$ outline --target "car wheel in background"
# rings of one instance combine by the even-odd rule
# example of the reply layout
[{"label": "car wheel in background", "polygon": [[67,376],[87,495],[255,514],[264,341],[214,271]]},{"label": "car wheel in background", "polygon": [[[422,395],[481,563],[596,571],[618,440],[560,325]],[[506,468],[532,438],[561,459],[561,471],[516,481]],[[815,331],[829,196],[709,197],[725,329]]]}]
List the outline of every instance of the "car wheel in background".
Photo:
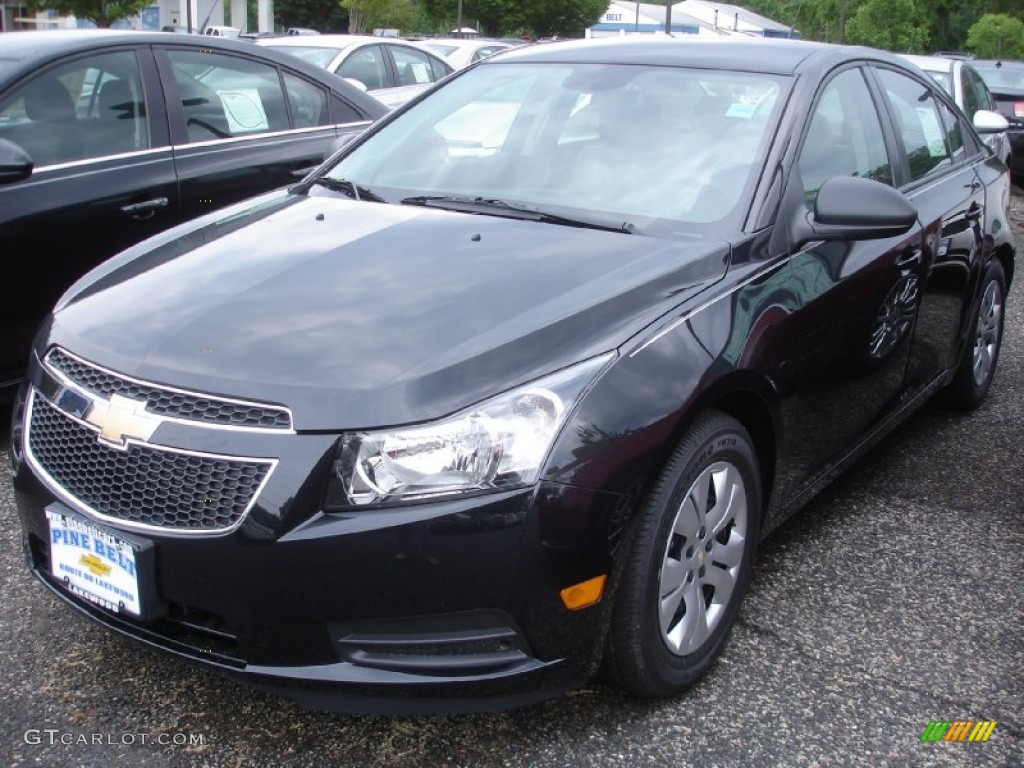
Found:
[{"label": "car wheel in background", "polygon": [[976,308],[972,329],[954,378],[944,393],[943,401],[954,408],[969,410],[978,407],[985,399],[997,366],[1003,331],[1004,305],[1006,292],[1006,283],[1004,271],[1000,262],[994,258],[987,267],[981,285],[980,300]]},{"label": "car wheel in background", "polygon": [[713,410],[700,417],[675,450],[638,515],[614,606],[606,659],[610,673],[622,687],[636,694],[655,697],[673,695],[700,679],[721,650],[749,582],[761,515],[760,475],[755,451],[747,431],[735,419]]}]

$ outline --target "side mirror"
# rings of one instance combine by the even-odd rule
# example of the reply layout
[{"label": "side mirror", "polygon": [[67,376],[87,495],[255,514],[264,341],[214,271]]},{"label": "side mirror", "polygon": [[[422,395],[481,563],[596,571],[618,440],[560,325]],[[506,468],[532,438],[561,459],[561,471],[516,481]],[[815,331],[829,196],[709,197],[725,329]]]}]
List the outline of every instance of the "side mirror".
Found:
[{"label": "side mirror", "polygon": [[972,122],[979,134],[991,134],[1003,132],[1009,129],[1009,124],[1005,117],[997,112],[986,110],[977,110],[974,114]]},{"label": "side mirror", "polygon": [[803,205],[797,209],[791,225],[791,243],[796,247],[812,241],[880,239],[902,235],[909,231],[918,219],[917,209],[904,195],[894,188],[873,180],[856,177],[837,176],[827,180],[818,191],[813,211],[807,211]]},{"label": "side mirror", "polygon": [[11,184],[29,178],[32,174],[34,163],[30,155],[18,145],[0,138],[0,184]]}]

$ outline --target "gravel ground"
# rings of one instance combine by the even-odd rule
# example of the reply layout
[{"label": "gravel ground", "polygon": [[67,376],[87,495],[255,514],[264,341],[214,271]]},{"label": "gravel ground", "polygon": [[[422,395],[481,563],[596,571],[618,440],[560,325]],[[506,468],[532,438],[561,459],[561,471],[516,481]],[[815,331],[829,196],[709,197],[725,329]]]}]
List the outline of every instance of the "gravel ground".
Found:
[{"label": "gravel ground", "polygon": [[[29,578],[22,561],[11,488],[0,484],[0,654],[9,661],[0,668],[0,764],[15,766],[674,766],[1024,766],[1024,591],[1019,584],[1024,573],[1024,404],[1024,298],[1019,284],[1009,298],[1000,368],[986,405],[968,416],[928,406],[761,546],[752,588],[724,655],[704,681],[678,699],[639,703],[599,684],[551,702],[510,713],[438,718],[350,717],[313,713],[119,639],[73,614]],[[988,743],[921,743],[918,738],[930,720],[998,720]],[[1024,246],[1024,198],[1017,189],[1012,211],[1019,242]]]}]

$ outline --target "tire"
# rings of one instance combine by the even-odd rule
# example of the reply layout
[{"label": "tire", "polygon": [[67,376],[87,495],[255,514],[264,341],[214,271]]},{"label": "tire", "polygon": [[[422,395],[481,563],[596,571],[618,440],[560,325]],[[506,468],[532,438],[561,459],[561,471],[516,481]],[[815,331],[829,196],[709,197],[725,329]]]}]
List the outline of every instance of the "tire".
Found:
[{"label": "tire", "polygon": [[635,520],[611,618],[606,655],[607,669],[620,687],[643,697],[664,697],[678,693],[700,679],[720,652],[747,588],[761,520],[761,483],[756,454],[747,431],[733,418],[711,410],[700,417],[674,451]]},{"label": "tire", "polygon": [[980,297],[973,316],[971,332],[954,376],[944,393],[943,400],[949,406],[962,410],[976,409],[986,397],[996,370],[1003,333],[1004,309],[1006,290],[1005,274],[1000,261],[993,259],[986,268],[981,283]]}]

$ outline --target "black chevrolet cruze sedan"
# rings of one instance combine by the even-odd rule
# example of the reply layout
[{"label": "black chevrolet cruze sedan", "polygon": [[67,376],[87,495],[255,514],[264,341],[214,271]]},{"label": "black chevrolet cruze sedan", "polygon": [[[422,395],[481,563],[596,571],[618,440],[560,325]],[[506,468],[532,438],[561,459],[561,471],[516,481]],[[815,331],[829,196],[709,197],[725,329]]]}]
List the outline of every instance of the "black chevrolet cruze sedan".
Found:
[{"label": "black chevrolet cruze sedan", "polygon": [[99,30],[54,30],[0,34],[0,249],[9,287],[0,306],[0,399],[8,402],[25,370],[34,331],[61,294],[86,271],[125,248],[181,222],[263,192],[291,184],[320,164],[339,139],[359,132],[387,110],[373,98],[324,70],[247,43],[195,35]]},{"label": "black chevrolet cruze sedan", "polygon": [[36,337],[28,379],[16,403],[12,440],[15,485],[29,566],[42,584],[77,610],[118,633],[319,707],[358,712],[446,712],[519,706],[584,684],[603,661],[622,687],[644,697],[673,695],[700,678],[721,650],[749,582],[756,543],[922,403],[937,394],[961,409],[981,403],[994,377],[1015,253],[1006,218],[1008,172],[934,82],[884,52],[789,41],[628,40],[545,45],[499,55],[457,74],[412,105],[383,119],[307,180],[178,227],[110,259],[69,289]]}]

